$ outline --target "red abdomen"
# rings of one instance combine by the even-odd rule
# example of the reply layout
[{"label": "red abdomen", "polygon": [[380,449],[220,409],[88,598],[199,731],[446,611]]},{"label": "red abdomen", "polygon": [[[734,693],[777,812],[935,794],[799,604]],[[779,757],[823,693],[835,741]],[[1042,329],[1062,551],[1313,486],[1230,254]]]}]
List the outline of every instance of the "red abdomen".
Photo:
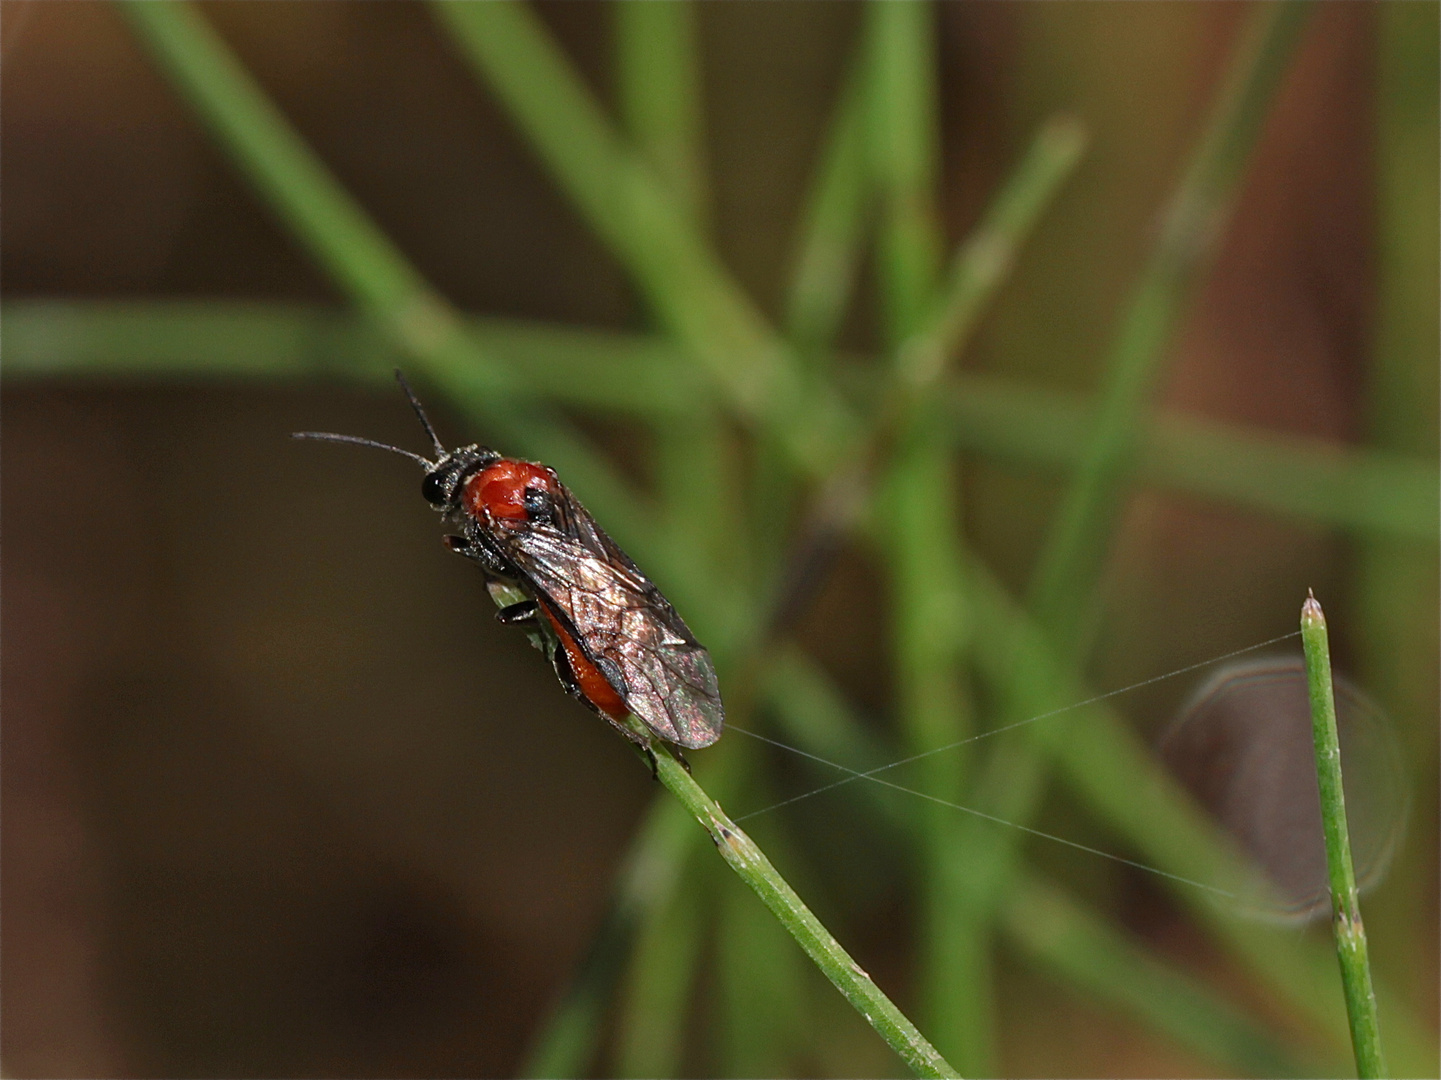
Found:
[{"label": "red abdomen", "polygon": [[[472,475],[464,482],[462,503],[466,512],[482,524],[496,519],[516,522],[529,520],[524,500],[527,489],[537,489],[549,493],[555,492],[553,474],[543,466],[511,459],[502,459]],[[630,713],[624,701],[597,667],[587,658],[570,633],[543,602],[540,609],[554,629],[564,651],[575,681],[585,699],[595,708],[618,722]]]},{"label": "red abdomen", "polygon": [[630,712],[624,701],[601,672],[585,655],[569,632],[543,603],[541,610],[554,629],[566,654],[573,676],[583,695],[590,704],[616,721],[621,721]]}]

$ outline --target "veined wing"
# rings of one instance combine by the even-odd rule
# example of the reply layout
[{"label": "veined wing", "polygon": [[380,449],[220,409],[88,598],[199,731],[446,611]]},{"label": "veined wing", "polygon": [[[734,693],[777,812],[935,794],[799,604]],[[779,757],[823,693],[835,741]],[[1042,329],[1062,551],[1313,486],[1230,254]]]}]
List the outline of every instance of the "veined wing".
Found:
[{"label": "veined wing", "polygon": [[659,736],[688,749],[711,745],[721,735],[724,714],[713,664],[670,603],[563,488],[555,500],[556,512],[551,522],[496,523],[492,538],[507,559],[526,576],[540,598],[565,622],[582,649],[625,701],[628,708]]}]

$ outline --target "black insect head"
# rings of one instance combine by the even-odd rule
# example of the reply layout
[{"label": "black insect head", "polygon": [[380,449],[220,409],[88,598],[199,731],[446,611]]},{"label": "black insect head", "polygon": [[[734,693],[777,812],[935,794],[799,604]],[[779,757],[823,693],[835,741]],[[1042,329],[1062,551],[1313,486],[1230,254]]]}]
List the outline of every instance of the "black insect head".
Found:
[{"label": "black insect head", "polygon": [[395,376],[433,445],[437,457],[433,461],[413,452],[392,445],[361,437],[324,432],[295,432],[293,438],[338,442],[371,447],[402,455],[419,463],[426,472],[421,494],[434,509],[448,515],[459,510],[459,495],[464,479],[501,459],[501,454],[488,448],[473,444],[447,451],[441,443],[423,408],[401,372],[397,368]]}]

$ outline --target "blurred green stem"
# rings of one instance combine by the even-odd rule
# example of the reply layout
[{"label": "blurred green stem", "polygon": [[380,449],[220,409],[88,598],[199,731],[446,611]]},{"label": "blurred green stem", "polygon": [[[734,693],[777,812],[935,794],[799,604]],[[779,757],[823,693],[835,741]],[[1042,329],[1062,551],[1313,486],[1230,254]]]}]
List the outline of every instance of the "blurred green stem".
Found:
[{"label": "blurred green stem", "polygon": [[197,10],[187,3],[130,0],[119,7],[165,71],[231,154],[232,159],[334,280],[374,318],[389,328],[407,347],[424,349],[429,343],[447,339],[457,332],[451,310],[433,294],[392,243],[381,233],[265,96]]},{"label": "blurred green stem", "polygon": [[[1179,314],[1206,256],[1214,247],[1248,153],[1303,22],[1304,9],[1293,3],[1254,8],[1197,147],[1169,204],[1162,236],[1139,280],[1108,365],[1095,424],[1032,579],[1031,609],[1061,664],[1039,686],[1034,666],[1010,663],[997,679],[995,669],[981,664],[997,700],[1001,722],[1015,722],[1041,711],[1030,706],[1038,689],[1047,697],[1061,692],[1067,666],[1085,655],[1083,621],[1100,575],[1123,484],[1133,466],[1147,394]],[[1080,715],[1029,725],[1000,739],[977,777],[970,804],[983,814],[1027,826],[1041,805],[1051,756],[1072,747],[1074,732],[1086,719]],[[965,821],[960,842],[972,858],[960,925],[982,945],[1021,864],[1019,830],[999,830],[980,817]],[[977,619],[993,629],[1001,619]]]},{"label": "blurred green stem", "polygon": [[1186,1046],[1204,1052],[1219,1064],[1260,1077],[1301,1077],[1318,1075],[1316,1066],[1305,1067],[1274,1041],[1249,1015],[1217,996],[1206,987],[1171,969],[1140,942],[1128,939],[1114,927],[1032,872],[1021,878],[1002,916],[1002,929],[1036,963],[1059,974],[1080,991],[1110,1001]]},{"label": "blurred green stem", "polygon": [[924,317],[898,349],[894,362],[894,385],[903,402],[898,411],[912,409],[939,384],[1012,269],[1015,260],[1066,181],[1079,165],[1086,143],[1085,130],[1074,118],[1057,116],[1043,125],[970,234],[959,246]]},{"label": "blurred green stem", "polygon": [[1164,213],[1161,235],[1139,277],[1105,368],[1099,411],[1079,467],[1065,495],[1039,559],[1030,590],[1031,608],[1059,643],[1081,656],[1085,623],[1138,444],[1141,417],[1164,356],[1197,279],[1209,263],[1222,236],[1244,168],[1306,20],[1308,6],[1289,0],[1255,6],[1248,17],[1203,132]]},{"label": "blurred green stem", "polygon": [[[1207,988],[1148,955],[1144,947],[1105,925],[1104,921],[1032,873],[1021,879],[1002,915],[1001,929],[1035,960],[1100,997],[1133,1012],[1145,1022],[1234,1071],[1257,1076],[1318,1075],[1319,1069],[1298,1064],[1258,1025]],[[782,653],[768,682],[768,696],[786,739],[805,753],[812,754],[859,778],[861,770],[875,770],[893,759],[889,749],[879,745],[825,674],[801,653],[791,648]],[[886,843],[914,850],[923,834],[921,809],[913,799],[900,799],[875,781],[858,784]]]},{"label": "blurred green stem", "polygon": [[[971,423],[945,424],[956,412],[948,407],[943,382],[954,356],[1002,284],[1017,253],[1078,162],[1085,139],[1073,121],[1055,120],[1044,126],[968,238],[957,251],[931,304],[915,327],[893,347],[890,367],[879,387],[870,381],[863,389],[876,404],[866,439],[824,477],[819,493],[794,546],[792,578],[820,577],[809,564],[834,551],[867,510],[877,478],[896,451],[897,440],[907,439],[910,454],[917,450],[916,433],[927,430],[931,453],[951,457],[955,442],[937,436],[966,432]],[[786,597],[779,606],[784,612],[805,601],[804,594]],[[952,501],[954,490],[936,497]],[[1004,422],[996,430],[1005,432],[1009,425]]]},{"label": "blurred green stem", "polygon": [[1386,1075],[1380,1046],[1375,995],[1369,965],[1366,934],[1360,911],[1349,838],[1326,620],[1320,604],[1310,594],[1301,609],[1301,629],[1308,684],[1322,822],[1332,908],[1332,922],[1358,1076],[1366,1080]]},{"label": "blurred green stem", "polygon": [[[819,922],[750,838],[713,802],[684,766],[662,746],[656,747],[657,776],[706,831],[724,860],[751,887],[815,964],[919,1077],[954,1077],[959,1076]],[[649,738],[643,726],[631,718],[630,727]]]},{"label": "blurred green stem", "polygon": [[[803,380],[833,387],[834,350],[856,282],[873,193],[866,143],[871,67],[867,48],[856,46],[848,64],[845,80],[829,124],[825,143],[805,195],[787,297],[784,333],[797,356]],[[797,568],[791,562],[794,507],[806,501],[802,483],[810,478],[800,474],[782,452],[785,436],[781,431],[758,431],[750,503],[757,568],[764,568],[764,594],[773,598],[771,629],[788,616],[783,609]]]},{"label": "blurred green stem", "polygon": [[620,112],[626,131],[650,164],[656,176],[698,230],[704,231],[709,206],[696,11],[690,0],[622,0],[614,5],[617,82]]},{"label": "blurred green stem", "polygon": [[870,58],[867,142],[871,172],[880,194],[881,216],[877,255],[882,314],[888,338],[894,344],[916,330],[939,273],[944,235],[934,203],[939,168],[939,130],[937,118],[935,12],[931,3],[872,3],[865,8],[866,34]]},{"label": "blurred green stem", "polygon": [[[902,406],[900,411],[883,410],[866,455],[831,478],[827,495],[842,494],[841,506],[858,508],[869,502],[869,471],[884,468],[877,504],[893,541],[884,548],[892,600],[892,648],[899,722],[909,751],[919,753],[961,742],[970,730],[972,711],[963,672],[969,611],[958,568],[959,480],[954,454],[936,436],[932,412]],[[870,56],[867,143],[870,171],[881,203],[876,265],[879,302],[889,351],[899,358],[903,343],[919,332],[940,271],[943,233],[934,200],[938,185],[939,131],[936,113],[934,6],[924,3],[867,5],[865,37]],[[935,1038],[969,1075],[995,1075],[994,1019],[987,949],[967,949],[968,940],[955,932],[956,892],[963,884],[965,850],[958,845],[958,820],[936,803],[917,816],[922,854],[917,863],[920,904],[916,944],[923,1018]],[[964,791],[968,754],[928,756],[921,765],[920,789],[938,800],[955,801]],[[805,530],[799,551],[805,553],[811,530]],[[827,498],[822,513],[836,503]]]},{"label": "blurred green stem", "polygon": [[[716,1067],[719,1075],[735,1077],[791,1076],[817,1057],[811,1003],[813,988],[829,995],[812,980],[804,956],[789,943],[784,927],[746,891],[727,882],[721,883],[718,898],[720,909],[714,944],[716,978],[720,1003],[721,1053]],[[769,800],[769,772],[763,746],[742,743],[749,761],[746,784],[740,794],[746,801]],[[804,864],[786,838],[786,821],[777,817],[760,824],[769,833],[765,848],[787,865],[796,869]],[[792,870],[792,878],[800,885],[803,880]],[[716,865],[717,878],[724,872]]]},{"label": "blurred green stem", "polygon": [[[972,616],[959,565],[959,479],[953,455],[924,429],[895,455],[879,503],[890,539],[886,551],[890,580],[897,703],[909,753],[962,744],[972,729],[973,708],[961,668]],[[930,803],[917,817],[925,852],[918,864],[923,902],[918,957],[926,1022],[940,1044],[972,1075],[994,1076],[994,1013],[989,991],[989,949],[972,947],[973,938],[958,932],[958,897],[969,871],[969,853],[960,842],[961,820],[944,806]],[[929,756],[919,763],[919,790],[951,803],[962,797],[972,756],[963,749]]]},{"label": "blurred green stem", "polygon": [[355,203],[269,100],[194,6],[175,0],[132,0],[119,6],[139,38],[237,165],[345,294],[457,402],[481,417],[497,438],[563,469],[569,483],[616,527],[626,545],[649,551],[657,564],[669,564],[668,555],[650,542],[649,511],[569,426],[533,408],[516,409],[523,387],[504,367],[493,362],[471,339],[459,314],[430,287]]},{"label": "blurred green stem", "polygon": [[[35,379],[294,381],[336,378],[389,391],[401,352],[379,330],[347,313],[305,306],[225,301],[102,302],[5,300],[0,335],[6,382]],[[1391,453],[1175,413],[1160,413],[1146,420],[1136,463],[1137,479],[1157,487],[1317,525],[1342,528],[1406,542],[1428,567],[1434,565],[1441,483],[1434,455]],[[683,351],[659,338],[472,316],[466,329],[483,351],[511,370],[539,397],[627,420],[680,417],[708,393],[704,376],[686,363]],[[1073,468],[1094,409],[1084,396],[973,372],[955,371],[938,386],[945,436],[953,447],[995,459],[1009,469],[1063,471]],[[857,397],[878,395],[873,364],[848,361],[836,372]]]},{"label": "blurred green stem", "polygon": [[[708,204],[697,14],[690,0],[626,0],[613,6],[616,80],[622,131],[699,238],[706,234]],[[681,887],[668,893],[639,928],[616,1017],[617,1074],[634,1077],[677,1075],[685,1049],[688,1019],[707,923],[701,912],[715,913],[695,881],[698,865],[688,857]],[[697,399],[690,409],[655,421],[652,457],[661,512],[671,548],[688,552],[696,567],[715,580],[745,580],[733,556],[739,546],[733,539],[745,533],[735,492],[725,420],[713,403]]]},{"label": "blurred green stem", "polygon": [[[1058,728],[1044,740],[1074,791],[1150,865],[1238,896],[1257,886],[1256,872],[1157,760],[1154,753],[1121,717],[1102,703],[1073,707],[1093,696],[1066,665],[1055,658],[1047,637],[984,566],[972,561],[970,587],[978,621],[988,632],[976,637],[975,658],[986,682],[1013,689],[1018,717],[1047,716],[1028,728]],[[1289,931],[1255,921],[1207,891],[1178,884],[1174,891],[1276,995],[1309,1020],[1329,1040],[1344,1030],[1344,1013],[1329,991],[1335,958],[1315,942],[1298,939]],[[1381,987],[1377,995],[1388,1010],[1388,1038],[1394,1058],[1405,1061],[1406,1075],[1424,1075],[1426,1061],[1435,1061],[1435,1037],[1413,1020],[1397,998],[1389,998]],[[975,808],[994,813],[987,803],[972,803]],[[1063,715],[1047,715],[1064,707]]]},{"label": "blurred green stem", "polygon": [[830,124],[821,159],[806,196],[788,295],[785,325],[788,338],[813,370],[820,370],[845,317],[860,258],[865,223],[872,194],[866,155],[866,110],[869,105],[866,56],[853,59]]},{"label": "blurred green stem", "polygon": [[620,995],[620,1014],[616,1037],[614,1074],[619,1077],[660,1077],[680,1075],[685,1049],[686,1024],[693,1000],[697,968],[707,922],[716,915],[708,890],[697,879],[711,876],[687,853],[694,845],[687,843],[686,850],[677,849],[681,875],[675,886],[657,899],[635,930],[635,941]]},{"label": "blurred green stem", "polygon": [[[1376,87],[1374,97],[1375,313],[1365,392],[1367,441],[1379,450],[1436,463],[1441,422],[1441,324],[1441,248],[1435,240],[1441,228],[1441,169],[1435,147],[1441,119],[1441,58],[1435,45],[1441,30],[1441,8],[1431,4],[1386,4],[1370,10],[1375,25]],[[1394,714],[1414,784],[1426,775],[1426,764],[1437,761],[1438,714],[1437,656],[1441,649],[1436,615],[1438,514],[1432,511],[1415,537],[1374,533],[1358,537],[1348,621],[1353,659],[1366,688]],[[1433,918],[1437,821],[1433,814],[1392,867],[1387,888],[1371,900],[1370,952],[1394,980],[1419,988],[1435,982],[1434,957],[1414,947],[1414,928]],[[1441,1059],[1433,1058],[1427,1072],[1441,1076]],[[1395,1061],[1393,1025],[1387,1025]]]},{"label": "blurred green stem", "polygon": [[[882,284],[889,309],[893,357],[884,405],[871,435],[872,468],[889,457],[883,500],[889,540],[884,544],[893,579],[898,699],[912,752],[961,743],[970,728],[973,710],[963,671],[972,618],[961,569],[960,479],[953,449],[942,435],[934,387],[1008,272],[1017,251],[1078,161],[1082,140],[1074,123],[1049,124],[1044,129],[954,258],[938,290],[939,258],[931,247],[942,234],[931,200],[938,153],[933,108],[931,12],[921,4],[872,6],[876,94],[871,142],[885,214],[882,230]],[[935,802],[923,814],[924,858],[921,974],[927,1021],[939,1041],[967,1072],[992,1076],[996,1071],[996,1028],[990,973],[992,951],[986,929],[967,926],[970,861],[960,818]],[[960,751],[929,757],[921,764],[923,792],[952,803],[965,791],[971,755]],[[866,482],[847,478],[831,481],[864,490]],[[864,497],[851,492],[851,506]]]},{"label": "blurred green stem", "polygon": [[[698,30],[694,5],[687,0],[628,0],[614,5],[617,85],[624,130],[699,237],[704,235],[709,197],[706,180]],[[658,419],[655,451],[657,488],[672,547],[689,552],[715,575],[738,579],[737,567],[723,565],[737,546],[724,540],[743,533],[729,458],[727,432],[719,409],[692,401],[693,406],[677,416]],[[672,363],[683,364],[686,358],[675,356]]]},{"label": "blurred green stem", "polygon": [[[623,969],[634,962],[634,946],[643,926],[673,904],[690,856],[699,849],[693,842],[694,829],[685,807],[674,799],[654,799],[617,874],[610,905],[589,951],[567,990],[538,1028],[521,1075],[538,1078],[592,1075],[599,1032]],[[721,745],[700,764],[711,790],[723,796],[735,788],[739,758]],[[623,1059],[631,1053],[622,1046]],[[637,1061],[637,1066],[656,1063]]]},{"label": "blurred green stem", "polygon": [[465,59],[493,90],[574,206],[620,260],[644,294],[655,316],[705,367],[737,415],[749,423],[777,433],[788,454],[802,469],[819,470],[842,454],[855,433],[852,412],[828,384],[806,384],[794,357],[706,244],[681,204],[659,181],[640,155],[630,151],[531,9],[510,0],[487,3],[432,3],[432,10]]}]

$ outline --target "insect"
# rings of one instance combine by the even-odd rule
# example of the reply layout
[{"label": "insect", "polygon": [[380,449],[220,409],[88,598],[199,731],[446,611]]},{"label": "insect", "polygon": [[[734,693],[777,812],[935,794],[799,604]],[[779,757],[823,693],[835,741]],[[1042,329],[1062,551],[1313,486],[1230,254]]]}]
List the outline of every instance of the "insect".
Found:
[{"label": "insect", "polygon": [[403,375],[395,375],[434,447],[435,459],[361,437],[319,432],[298,432],[295,437],[374,447],[408,457],[425,468],[421,495],[460,532],[445,537],[445,546],[482,567],[501,623],[528,627],[534,644],[546,653],[563,687],[650,755],[647,739],[622,724],[629,712],[661,739],[688,749],[706,748],[721,736],[724,714],[713,662],[669,602],[545,465],[509,458],[476,443],[446,451]]}]

